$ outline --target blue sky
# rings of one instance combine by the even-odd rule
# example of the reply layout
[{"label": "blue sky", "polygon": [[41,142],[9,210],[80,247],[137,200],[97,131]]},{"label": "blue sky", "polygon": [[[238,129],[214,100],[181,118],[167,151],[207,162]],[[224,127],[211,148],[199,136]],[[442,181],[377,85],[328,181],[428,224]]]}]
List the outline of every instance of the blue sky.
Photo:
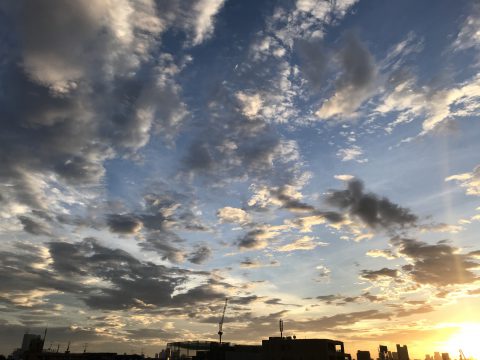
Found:
[{"label": "blue sky", "polygon": [[464,342],[478,326],[479,287],[480,153],[478,120],[480,91],[480,7],[473,1],[253,1],[211,0],[177,1],[39,1],[1,2],[0,118],[2,122],[0,186],[1,290],[0,351],[8,354],[26,328],[37,332],[48,324],[52,343],[90,344],[90,349],[157,352],[166,342],[181,339],[216,339],[217,324],[225,296],[229,298],[224,340],[248,344],[276,334],[278,319],[284,319],[288,335],[341,339],[353,354],[359,349],[374,351],[378,344],[408,343],[415,358],[434,351],[456,351],[459,344],[478,357]]}]

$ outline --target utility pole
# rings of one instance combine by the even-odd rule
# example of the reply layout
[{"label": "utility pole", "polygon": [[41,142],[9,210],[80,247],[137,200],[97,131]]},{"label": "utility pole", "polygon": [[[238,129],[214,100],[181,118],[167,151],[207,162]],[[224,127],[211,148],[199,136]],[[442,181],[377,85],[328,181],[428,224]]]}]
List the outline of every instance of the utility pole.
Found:
[{"label": "utility pole", "polygon": [[280,335],[282,335],[279,337],[283,339],[283,333],[284,327],[284,323],[282,319],[280,319],[279,322]]},{"label": "utility pole", "polygon": [[223,343],[222,342],[223,328],[224,318],[227,306],[228,298],[225,299],[225,303],[224,305],[221,319],[219,323],[219,328],[218,332],[219,338],[219,344]]}]

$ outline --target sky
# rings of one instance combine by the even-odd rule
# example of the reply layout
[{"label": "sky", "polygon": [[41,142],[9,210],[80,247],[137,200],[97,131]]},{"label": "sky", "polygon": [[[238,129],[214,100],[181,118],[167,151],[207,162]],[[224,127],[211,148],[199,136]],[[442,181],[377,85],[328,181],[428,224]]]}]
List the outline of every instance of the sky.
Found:
[{"label": "sky", "polygon": [[435,351],[449,351],[453,359],[461,346],[466,356],[480,357],[473,335],[480,333],[480,124],[480,6],[477,1],[283,0],[140,0],[0,1],[0,353],[7,354],[20,345],[23,332],[40,333],[48,326],[46,346],[71,343],[71,351],[107,351],[156,353],[170,340],[216,340],[224,300],[228,298],[223,339],[228,342],[258,344],[262,339],[279,335],[278,321],[284,319],[284,335],[300,338],[329,338],[344,341],[349,353],[369,349],[374,357],[379,344],[407,344],[412,358],[422,359]]}]

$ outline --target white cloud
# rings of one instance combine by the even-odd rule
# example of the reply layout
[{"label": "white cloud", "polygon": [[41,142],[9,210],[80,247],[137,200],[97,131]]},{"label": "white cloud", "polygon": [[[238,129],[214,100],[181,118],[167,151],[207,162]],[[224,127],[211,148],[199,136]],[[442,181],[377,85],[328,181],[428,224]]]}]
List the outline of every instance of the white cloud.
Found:
[{"label": "white cloud", "polygon": [[393,259],[397,258],[397,257],[392,251],[387,249],[388,250],[372,249],[374,250],[369,250],[366,254],[367,256],[376,258],[378,257],[382,257],[390,260]]},{"label": "white cloud", "polygon": [[445,179],[445,181],[455,181],[459,183],[461,187],[466,188],[466,195],[473,195],[480,196],[480,164],[474,168],[472,172],[463,173],[455,175],[450,176]]},{"label": "white cloud", "polygon": [[247,223],[251,221],[251,216],[245,211],[239,208],[229,207],[225,207],[220,209],[217,211],[217,216],[222,223],[226,222],[233,223],[243,224]]},{"label": "white cloud", "polygon": [[473,14],[469,15],[464,22],[455,40],[452,45],[452,48],[457,51],[480,46],[480,23],[479,10],[478,6],[473,9]]},{"label": "white cloud", "polygon": [[278,251],[283,252],[287,252],[299,250],[312,250],[319,246],[326,246],[329,244],[327,243],[318,241],[317,242],[315,237],[309,236],[304,236],[302,237],[297,239],[291,243],[282,246],[277,249]]},{"label": "white cloud", "polygon": [[353,175],[345,174],[340,174],[338,175],[334,175],[334,178],[338,180],[345,181],[349,181],[353,179],[354,179],[354,177]]},{"label": "white cloud", "polygon": [[241,102],[242,107],[242,111],[245,116],[249,118],[253,118],[257,116],[260,111],[262,107],[262,100],[260,94],[256,93],[257,94],[250,95],[241,91],[236,94],[237,99]]},{"label": "white cloud", "polygon": [[224,0],[199,0],[194,6],[195,13],[194,20],[194,27],[195,35],[193,39],[193,44],[196,45],[200,44],[212,34],[214,28],[213,24],[215,15],[217,14],[224,4]]},{"label": "white cloud", "polygon": [[363,162],[367,162],[369,160],[364,158],[359,158],[363,155],[363,151],[358,145],[354,145],[348,148],[341,149],[337,152],[337,156],[343,161],[350,161],[354,160],[361,163]]},{"label": "white cloud", "polygon": [[328,283],[330,279],[331,271],[327,266],[323,265],[318,265],[317,267],[316,265],[317,275],[315,281],[320,282],[326,282]]}]

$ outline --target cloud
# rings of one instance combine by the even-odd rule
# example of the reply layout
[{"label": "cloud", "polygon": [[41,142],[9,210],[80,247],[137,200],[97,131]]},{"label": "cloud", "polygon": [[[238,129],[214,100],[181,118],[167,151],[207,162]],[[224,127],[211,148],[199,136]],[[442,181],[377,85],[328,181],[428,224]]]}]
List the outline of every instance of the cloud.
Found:
[{"label": "cloud", "polygon": [[353,180],[355,177],[353,175],[345,174],[341,174],[339,175],[334,175],[334,178],[338,180],[344,181],[348,181],[346,182]]},{"label": "cloud", "polygon": [[218,90],[214,92],[208,100],[209,104],[207,118],[202,122],[201,127],[192,143],[188,146],[186,152],[182,157],[183,171],[189,180],[195,176],[201,179],[220,185],[234,181],[244,181],[248,179],[253,183],[260,183],[276,186],[295,183],[300,175],[301,160],[298,145],[295,141],[283,138],[274,126],[257,117],[248,118],[243,114],[243,110],[239,109],[235,91],[224,84],[218,84]]},{"label": "cloud", "polygon": [[263,262],[256,259],[247,258],[240,262],[240,267],[243,268],[258,268],[271,267],[278,266],[280,265],[278,261],[276,260],[272,260],[267,262]]},{"label": "cloud", "polygon": [[194,13],[192,16],[194,32],[194,36],[192,41],[194,45],[198,45],[210,37],[213,32],[214,27],[213,24],[215,16],[224,5],[224,0],[199,0],[193,5],[193,9]]},{"label": "cloud", "polygon": [[287,252],[301,250],[312,250],[319,246],[326,246],[329,244],[328,243],[317,241],[314,240],[317,238],[310,236],[303,236],[288,244],[286,244],[278,248],[277,251],[283,252]]},{"label": "cloud", "polygon": [[373,281],[375,281],[381,278],[394,278],[398,277],[399,273],[399,271],[395,269],[385,268],[383,268],[379,270],[362,270],[360,274],[361,277],[368,280]]},{"label": "cloud", "polygon": [[292,186],[286,185],[278,188],[274,188],[270,190],[271,201],[276,205],[294,212],[309,212],[315,209],[312,205],[307,204],[301,201],[302,197],[303,197],[301,193]]},{"label": "cloud", "polygon": [[188,260],[192,263],[197,264],[201,264],[207,261],[210,257],[212,252],[210,248],[207,246],[199,246],[189,255]]},{"label": "cloud", "polygon": [[300,58],[300,69],[303,73],[309,84],[313,90],[319,90],[324,81],[324,75],[328,61],[327,52],[326,50],[318,40],[306,40],[300,39],[295,42],[295,49],[298,53]]},{"label": "cloud", "polygon": [[471,270],[478,269],[479,265],[478,261],[475,257],[475,252],[464,254],[460,253],[458,248],[453,247],[445,241],[441,241],[433,245],[413,239],[396,237],[390,240],[392,244],[397,247],[398,254],[404,257],[409,261],[408,265],[403,266],[403,270],[412,276],[417,283],[438,286],[444,286],[452,284],[462,284],[475,282],[479,277]]},{"label": "cloud", "polygon": [[19,216],[18,218],[23,226],[23,229],[27,232],[34,235],[43,235],[47,236],[51,235],[51,231],[48,226],[29,217],[25,216]]},{"label": "cloud", "polygon": [[392,89],[386,93],[376,111],[384,116],[392,112],[396,112],[396,120],[390,123],[386,128],[386,132],[391,132],[397,125],[410,122],[416,119],[423,117],[422,130],[419,135],[420,137],[432,132],[439,132],[450,131],[452,126],[452,120],[459,118],[471,116],[477,113],[479,108],[477,99],[480,95],[480,76],[474,76],[460,83],[455,83],[436,87],[428,86],[418,86],[416,77],[410,74],[401,74],[397,76],[392,76],[388,84]]},{"label": "cloud", "polygon": [[462,25],[452,45],[453,51],[462,51],[471,48],[480,47],[480,22],[478,16],[480,11],[480,7],[476,4],[470,9],[471,14],[467,16]]},{"label": "cloud", "polygon": [[249,95],[241,91],[236,94],[237,98],[241,104],[243,114],[248,118],[253,118],[258,114],[262,107],[262,100],[260,94]]},{"label": "cloud", "polygon": [[370,227],[375,228],[382,227],[380,228],[391,229],[395,227],[402,227],[415,225],[417,220],[417,216],[411,213],[409,209],[401,207],[393,203],[385,197],[381,198],[372,193],[365,193],[363,183],[359,180],[351,180],[348,184],[346,190],[340,190],[332,191],[328,194],[326,199],[329,204],[347,211],[349,215],[358,218]]},{"label": "cloud", "polygon": [[223,207],[217,211],[217,216],[222,223],[229,222],[227,223],[232,223],[245,224],[251,222],[251,216],[244,210],[239,208],[229,207]]},{"label": "cloud", "polygon": [[382,257],[391,260],[397,258],[397,257],[391,250],[385,249],[387,250],[374,249],[372,250],[367,251],[366,255],[370,257],[375,257],[373,258]]},{"label": "cloud", "polygon": [[375,89],[375,82],[377,75],[377,71],[373,57],[368,50],[352,32],[346,36],[343,48],[338,53],[339,62],[343,72],[341,74],[336,84],[335,94],[324,102],[316,114],[320,119],[327,119],[336,116],[346,117],[351,116],[366,99],[372,95]]},{"label": "cloud", "polygon": [[268,240],[274,236],[263,228],[258,228],[247,232],[246,234],[241,237],[237,239],[236,244],[239,248],[246,249],[262,249],[268,246]]},{"label": "cloud", "polygon": [[331,273],[331,269],[324,265],[319,265],[315,267],[316,271],[316,277],[314,280],[318,282],[329,282]]},{"label": "cloud", "polygon": [[461,225],[457,225],[442,223],[434,223],[432,224],[426,224],[419,226],[421,232],[437,232],[444,233],[442,232],[453,233],[457,233],[465,229]]},{"label": "cloud", "polygon": [[363,151],[359,146],[355,145],[352,145],[351,147],[338,150],[337,155],[337,156],[341,158],[342,161],[349,161],[354,160],[360,163],[366,162],[369,160],[365,158],[361,159],[358,158],[363,155]]},{"label": "cloud", "polygon": [[480,164],[474,168],[472,172],[463,173],[449,176],[444,181],[454,181],[459,183],[461,187],[466,188],[466,195],[473,195],[480,196]]},{"label": "cloud", "polygon": [[0,95],[3,140],[0,151],[10,160],[4,162],[0,172],[1,190],[7,207],[28,211],[49,209],[54,219],[69,212],[73,203],[88,205],[101,189],[105,174],[105,161],[120,156],[134,158],[135,153],[149,142],[153,134],[167,140],[177,132],[187,113],[186,105],[181,101],[181,89],[175,78],[186,62],[185,58],[174,58],[169,54],[158,52],[162,34],[172,23],[170,13],[156,8],[161,5],[149,0],[136,1],[122,0],[117,2],[80,0],[71,6],[52,0],[43,0],[33,3],[25,1],[3,6],[2,10],[12,21],[2,24],[3,29],[19,42],[9,49],[3,63],[2,82],[10,89]]},{"label": "cloud", "polygon": [[127,214],[112,214],[107,216],[107,223],[110,230],[115,233],[126,234],[136,234],[141,230],[142,226],[142,222],[134,216]]}]

